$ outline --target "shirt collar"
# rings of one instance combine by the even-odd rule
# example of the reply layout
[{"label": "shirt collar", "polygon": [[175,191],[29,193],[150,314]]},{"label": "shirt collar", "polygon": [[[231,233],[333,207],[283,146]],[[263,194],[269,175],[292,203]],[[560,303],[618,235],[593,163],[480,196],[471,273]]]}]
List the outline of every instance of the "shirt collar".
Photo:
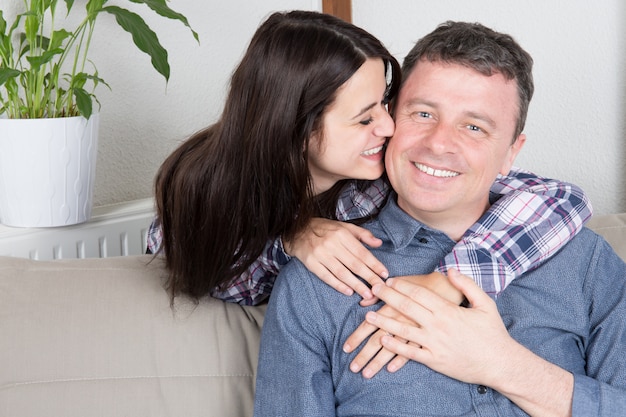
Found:
[{"label": "shirt collar", "polygon": [[420,231],[431,231],[426,226],[408,214],[397,205],[397,194],[393,191],[388,200],[386,205],[378,215],[378,219],[382,228],[388,236],[395,250],[402,249],[409,245],[411,242]]}]

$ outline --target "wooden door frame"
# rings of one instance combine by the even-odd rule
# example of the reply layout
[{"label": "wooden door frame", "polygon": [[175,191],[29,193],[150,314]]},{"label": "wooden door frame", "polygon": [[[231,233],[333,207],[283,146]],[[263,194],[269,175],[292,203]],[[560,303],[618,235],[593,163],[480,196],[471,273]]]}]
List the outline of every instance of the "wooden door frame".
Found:
[{"label": "wooden door frame", "polygon": [[348,22],[352,23],[352,13],[351,0],[323,0],[322,5],[322,12],[333,15],[338,17]]}]

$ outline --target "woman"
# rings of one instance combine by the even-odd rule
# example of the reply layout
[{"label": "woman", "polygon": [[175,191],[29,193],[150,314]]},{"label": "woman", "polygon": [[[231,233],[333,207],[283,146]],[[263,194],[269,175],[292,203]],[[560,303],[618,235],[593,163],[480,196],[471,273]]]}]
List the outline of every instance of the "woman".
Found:
[{"label": "woman", "polygon": [[[348,268],[372,284],[386,274],[383,266],[367,254],[359,241],[376,246],[377,240],[355,225],[328,223],[324,219],[350,220],[374,215],[390,191],[383,178],[383,148],[395,128],[386,107],[400,86],[400,65],[376,38],[359,28],[334,17],[314,12],[298,11],[272,14],[258,29],[234,75],[221,119],[182,144],[165,161],[158,172],[155,185],[157,218],[149,234],[149,249],[153,254],[163,250],[169,275],[168,286],[172,299],[182,293],[196,299],[208,295],[244,304],[258,304],[267,297],[280,267],[290,258],[283,252],[283,240],[294,253],[308,253],[309,242],[323,230],[339,227],[342,251],[327,250],[303,262],[333,287],[348,293],[347,285],[369,300],[374,300],[366,285],[346,272]],[[522,173],[493,185],[496,193],[520,189],[501,198],[471,236],[461,241],[440,268],[470,266],[460,271],[488,271],[471,275],[490,293],[500,292],[513,278],[542,260],[575,234],[591,213],[585,195],[576,187]],[[550,240],[536,237],[548,225],[567,231]],[[538,218],[535,209],[526,205],[528,198],[542,200],[547,208]],[[534,229],[520,233],[519,228],[532,215]],[[493,244],[513,250],[497,252],[490,251]],[[495,243],[488,238],[498,236]],[[324,223],[313,228],[308,225]]]}]

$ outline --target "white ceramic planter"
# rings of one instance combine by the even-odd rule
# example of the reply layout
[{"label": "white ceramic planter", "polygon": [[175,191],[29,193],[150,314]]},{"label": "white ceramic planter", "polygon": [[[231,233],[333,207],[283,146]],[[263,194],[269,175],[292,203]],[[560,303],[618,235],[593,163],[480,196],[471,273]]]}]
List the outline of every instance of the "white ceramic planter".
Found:
[{"label": "white ceramic planter", "polygon": [[0,119],[0,223],[10,226],[21,227],[49,227],[70,225],[84,222],[90,219],[93,201],[99,117],[96,113],[88,120],[82,117],[42,119]]}]

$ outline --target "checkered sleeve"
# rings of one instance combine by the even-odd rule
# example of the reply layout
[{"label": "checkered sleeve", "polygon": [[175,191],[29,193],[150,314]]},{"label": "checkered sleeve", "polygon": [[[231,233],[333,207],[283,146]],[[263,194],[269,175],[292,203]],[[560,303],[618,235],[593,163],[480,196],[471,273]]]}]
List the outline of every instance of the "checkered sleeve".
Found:
[{"label": "checkered sleeve", "polygon": [[499,176],[490,190],[497,200],[479,221],[471,227],[453,249],[440,264],[437,270],[445,272],[450,268],[454,268],[471,277],[491,296],[495,298],[514,279],[525,272],[538,266],[560,249],[578,233],[592,214],[592,206],[584,192],[575,185],[546,178],[539,177],[532,173],[515,168],[506,176]]},{"label": "checkered sleeve", "polygon": [[337,219],[341,221],[351,220],[361,218],[369,215],[380,209],[385,200],[385,198],[389,192],[389,187],[383,179],[379,179],[370,183],[364,188],[359,188],[356,181],[352,181],[347,184],[342,191],[337,203],[336,214]]},{"label": "checkered sleeve", "polygon": [[[216,288],[211,291],[212,296],[228,302],[237,303],[243,305],[258,305],[267,299],[272,289],[274,281],[281,266],[285,265],[290,258],[285,252],[280,238],[276,240],[268,243],[260,257],[252,263],[248,269],[242,274],[231,281],[225,289],[221,290]],[[148,253],[156,254],[160,250],[162,243],[162,232],[158,218],[155,218],[149,228],[146,238],[147,242]]]},{"label": "checkered sleeve", "polygon": [[232,280],[225,289],[216,288],[211,291],[211,295],[216,298],[229,302],[236,303],[243,305],[258,305],[268,298],[272,290],[276,278],[281,267],[285,265],[289,259],[284,250],[281,238],[272,242],[268,242],[261,256],[250,265],[246,272]]},{"label": "checkered sleeve", "polygon": [[152,254],[158,253],[161,247],[162,241],[162,232],[159,221],[157,217],[155,217],[152,222],[148,230],[146,238],[147,248],[147,253]]}]

